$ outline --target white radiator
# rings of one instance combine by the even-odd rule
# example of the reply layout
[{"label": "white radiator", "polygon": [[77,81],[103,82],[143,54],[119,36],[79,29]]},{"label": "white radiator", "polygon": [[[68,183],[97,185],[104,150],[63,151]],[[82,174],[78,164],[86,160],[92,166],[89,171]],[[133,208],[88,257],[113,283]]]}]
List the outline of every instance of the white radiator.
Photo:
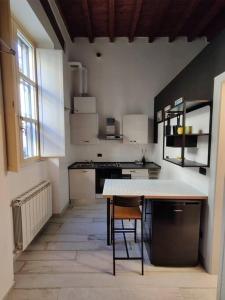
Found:
[{"label": "white radiator", "polygon": [[46,223],[52,215],[52,194],[51,185],[49,181],[44,181],[39,184],[20,196],[13,200],[12,203],[13,216],[14,236],[15,246],[16,250],[25,250],[26,248],[40,230]]}]

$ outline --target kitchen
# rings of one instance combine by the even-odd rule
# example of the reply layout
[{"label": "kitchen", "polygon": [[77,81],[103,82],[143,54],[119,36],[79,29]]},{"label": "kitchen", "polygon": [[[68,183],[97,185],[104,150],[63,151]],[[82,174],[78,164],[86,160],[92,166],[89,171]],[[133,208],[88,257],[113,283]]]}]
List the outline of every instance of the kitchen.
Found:
[{"label": "kitchen", "polygon": [[[70,127],[71,143],[78,146],[83,145],[83,152],[87,148],[100,143],[110,144],[111,150],[115,143],[119,143],[120,147],[128,145],[132,147],[138,147],[137,151],[140,151],[139,160],[127,162],[123,161],[104,161],[101,153],[97,153],[98,161],[76,162],[69,166],[69,187],[70,201],[75,205],[92,205],[95,198],[107,197],[107,244],[110,245],[110,220],[111,216],[110,207],[113,202],[113,195],[124,196],[146,196],[145,207],[145,212],[147,211],[148,199],[155,200],[150,202],[149,208],[152,212],[159,205],[162,211],[169,210],[164,218],[168,217],[171,209],[171,218],[164,229],[155,228],[154,224],[158,222],[155,213],[151,213],[151,219],[146,226],[148,231],[154,231],[163,238],[176,234],[179,238],[163,243],[161,239],[156,240],[146,237],[146,242],[150,248],[151,263],[163,266],[192,266],[199,264],[199,234],[204,235],[200,230],[200,211],[204,209],[204,201],[208,196],[191,186],[186,185],[177,179],[173,181],[160,180],[160,165],[153,162],[148,162],[145,157],[148,144],[153,142],[150,139],[153,128],[148,116],[144,114],[130,114],[122,116],[122,130],[118,133],[118,122],[113,118],[106,118],[102,129],[103,133],[99,133],[99,124],[95,97],[80,96],[73,98],[74,112],[70,117]],[[163,121],[164,134],[163,151],[163,159],[171,160],[164,153],[169,148],[171,155],[182,154],[186,159],[178,158],[176,163],[185,167],[199,167],[202,173],[209,166],[211,130],[211,102],[206,100],[186,100],[182,98],[175,101],[174,106],[167,106],[159,123]],[[116,187],[113,194],[107,190],[109,184],[107,179],[120,182],[121,188]],[[87,69],[83,74],[79,74],[81,91],[85,84],[87,90]],[[161,249],[167,248],[167,253],[159,259],[160,251],[155,249],[157,243],[161,244]],[[201,153],[191,154],[195,161],[187,160],[189,149],[197,149]],[[146,179],[149,184],[150,193],[145,194],[145,188],[138,188]],[[201,121],[196,122],[196,109],[203,116]],[[156,189],[160,191],[156,196],[152,190],[157,182]],[[172,226],[174,222],[180,227],[180,231]],[[185,252],[186,247],[193,244],[190,251]],[[179,247],[179,240],[182,235],[183,239]],[[168,199],[167,203],[163,203],[161,199]],[[192,208],[196,207],[196,218]],[[179,130],[185,128],[185,135]],[[187,233],[191,224],[192,232]],[[201,162],[197,161],[195,155],[200,158]],[[177,251],[172,250],[174,243]],[[192,125],[187,127],[185,121]],[[163,213],[157,217],[162,219]],[[187,139],[183,144],[182,138]],[[179,254],[186,252],[179,258]],[[78,72],[83,71],[81,66]],[[76,63],[71,62],[73,67]],[[176,159],[172,158],[173,164]],[[109,191],[114,189],[110,186]],[[179,216],[175,217],[176,211]],[[84,95],[88,94],[86,89]],[[98,149],[102,149],[101,144]],[[170,113],[171,118],[167,117]]]},{"label": "kitchen", "polygon": [[[77,25],[68,17],[70,6],[61,1],[23,1],[24,12],[27,3],[53,42],[54,48],[61,49],[59,35],[51,33],[55,26],[47,2],[49,2],[66,46],[62,57],[63,69],[59,78],[53,77],[60,82],[51,90],[56,96],[57,90],[63,100],[63,120],[61,111],[58,119],[54,116],[57,112],[57,105],[51,107],[52,113],[44,115],[40,110],[41,121],[54,121],[54,130],[60,127],[60,134],[51,139],[42,147],[42,141],[52,135],[42,136],[42,131],[48,127],[41,127],[41,151],[45,152],[54,139],[51,155],[41,155],[39,161],[20,170],[18,174],[11,172],[5,177],[10,201],[25,193],[45,179],[52,185],[52,217],[48,216],[47,221],[42,230],[15,260],[15,287],[12,291],[14,298],[42,299],[47,289],[53,299],[89,298],[100,299],[114,291],[116,300],[122,295],[137,299],[151,299],[204,299],[216,299],[217,276],[220,266],[223,203],[221,182],[217,179],[224,175],[217,165],[218,160],[223,170],[223,159],[218,150],[224,139],[216,134],[222,126],[220,115],[221,88],[223,81],[224,59],[221,55],[224,44],[224,32],[218,30],[218,35],[208,43],[204,33],[191,37],[183,33],[179,35],[194,39],[188,43],[185,37],[178,37],[174,42],[172,36],[162,33],[154,34],[161,37],[150,41],[146,34],[140,35],[140,28],[145,28],[143,10],[136,11],[140,25],[136,19],[129,34],[119,33],[119,28],[129,27],[118,16],[125,18],[123,5],[115,4],[116,11],[121,9],[116,18],[117,30],[105,35],[100,30],[103,23],[97,21],[99,14],[109,17],[104,3],[102,10],[88,1],[77,1],[72,8]],[[132,229],[133,221],[126,217],[122,229],[135,230],[135,234],[114,234],[114,222],[122,225],[113,218],[113,198],[120,197],[139,197],[143,224],[143,254],[141,258],[143,266],[141,277],[141,261],[127,261],[126,254],[130,258],[140,254],[142,245],[141,224],[138,219],[134,222],[136,229]],[[27,21],[15,1],[11,0],[13,15],[26,29]],[[125,260],[115,261],[114,244]],[[88,19],[87,10],[92,15],[89,30],[83,30]],[[144,5],[147,15],[151,15],[147,1],[138,5]],[[128,292],[119,281],[123,278],[124,284],[133,286]],[[38,41],[37,48],[51,48]],[[137,1],[129,4],[131,15]],[[222,13],[214,8],[213,12],[221,19]],[[39,60],[42,54],[41,49],[37,49]],[[43,71],[38,63],[38,76]],[[40,87],[39,95],[44,95],[44,89]],[[78,16],[81,8],[87,13]],[[190,23],[186,16],[182,23]],[[62,81],[63,73],[63,88],[58,90]],[[206,3],[204,8],[214,4]],[[62,155],[57,154],[58,149],[62,151]],[[202,16],[207,16],[206,8]],[[213,14],[211,22],[216,22]],[[195,8],[190,6],[189,13]],[[202,9],[195,7],[199,13]],[[170,15],[176,13],[171,10]]]}]

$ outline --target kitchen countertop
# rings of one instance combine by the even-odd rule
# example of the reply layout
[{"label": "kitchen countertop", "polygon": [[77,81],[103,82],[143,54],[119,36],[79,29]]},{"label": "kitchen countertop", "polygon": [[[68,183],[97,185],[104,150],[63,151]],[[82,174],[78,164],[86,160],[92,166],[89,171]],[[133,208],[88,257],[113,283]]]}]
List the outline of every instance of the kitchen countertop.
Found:
[{"label": "kitchen countertop", "polygon": [[[147,162],[144,164],[137,164],[134,162],[112,162],[117,164],[118,165],[111,167],[106,165],[105,168],[109,168],[132,169],[145,169],[156,170],[156,171],[161,169],[161,166],[160,166],[153,162]],[[97,169],[98,167],[101,168],[101,166],[105,163],[110,163],[108,162],[89,162],[76,162],[67,167],[70,169]]]},{"label": "kitchen countertop", "polygon": [[154,199],[175,200],[207,200],[207,195],[201,192],[192,186],[182,181],[176,180],[153,180],[145,179],[141,180],[129,179],[128,180],[122,179],[116,179],[112,180],[107,178],[104,185],[103,196],[106,198],[110,198],[113,196],[143,196],[152,200]]}]

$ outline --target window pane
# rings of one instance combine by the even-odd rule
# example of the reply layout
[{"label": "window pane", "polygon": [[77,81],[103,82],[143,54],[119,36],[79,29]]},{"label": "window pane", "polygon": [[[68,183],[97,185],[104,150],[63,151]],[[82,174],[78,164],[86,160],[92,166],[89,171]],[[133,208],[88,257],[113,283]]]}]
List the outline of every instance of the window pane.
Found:
[{"label": "window pane", "polygon": [[25,39],[19,32],[18,35],[18,55],[19,71],[24,75],[33,80],[35,79],[34,73],[33,58],[33,48]]},{"label": "window pane", "polygon": [[26,159],[37,156],[38,154],[37,135],[37,125],[34,123],[26,121],[22,121],[22,133],[23,149],[23,153],[24,159]]},{"label": "window pane", "polygon": [[35,119],[37,119],[36,102],[35,92],[35,88],[24,80],[22,79],[20,79],[20,100],[21,112],[21,116],[24,117]]}]

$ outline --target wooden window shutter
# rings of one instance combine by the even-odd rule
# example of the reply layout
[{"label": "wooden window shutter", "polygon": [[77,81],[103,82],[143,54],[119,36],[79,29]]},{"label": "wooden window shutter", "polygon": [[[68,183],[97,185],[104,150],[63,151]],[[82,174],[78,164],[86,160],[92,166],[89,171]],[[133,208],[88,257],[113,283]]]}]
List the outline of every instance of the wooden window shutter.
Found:
[{"label": "wooden window shutter", "polygon": [[[7,148],[6,150],[7,154],[7,166],[8,170],[13,171],[18,171],[20,168],[20,137],[19,126],[17,108],[17,96],[18,98],[16,75],[16,69],[15,56],[10,53],[0,53],[1,68],[2,88],[3,99],[5,120],[6,140]],[[2,41],[11,48],[12,42],[12,27],[11,20],[10,5],[9,0],[1,1],[0,18],[0,37]]]},{"label": "wooden window shutter", "polygon": [[49,49],[41,49],[37,48],[37,68],[38,90],[39,116],[40,138],[40,157],[60,157],[65,156],[65,139],[64,116],[64,100],[63,77],[63,53],[61,50]]}]

